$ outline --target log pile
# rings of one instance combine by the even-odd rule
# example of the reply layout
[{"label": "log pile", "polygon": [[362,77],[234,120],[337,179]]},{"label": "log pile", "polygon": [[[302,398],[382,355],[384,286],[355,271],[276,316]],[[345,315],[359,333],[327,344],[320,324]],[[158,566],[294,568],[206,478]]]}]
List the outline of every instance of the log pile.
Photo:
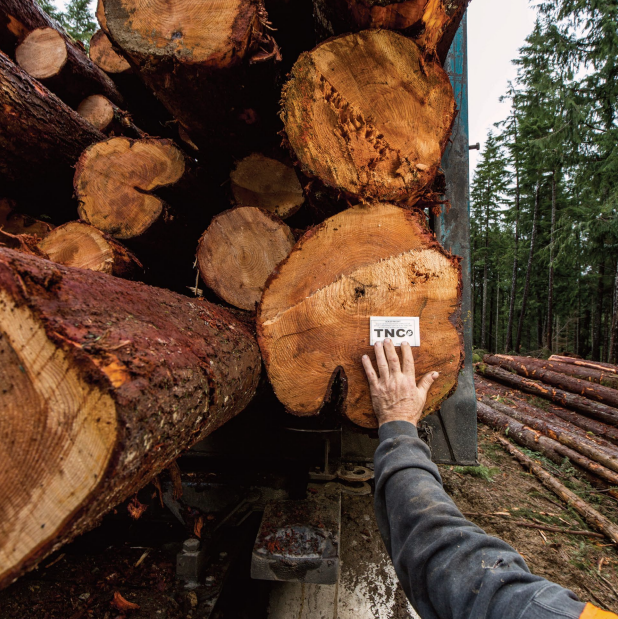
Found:
[{"label": "log pile", "polygon": [[522,446],[539,453],[557,464],[562,464],[565,458],[593,484],[618,500],[618,409],[608,403],[615,403],[618,395],[614,380],[618,375],[618,367],[606,364],[602,367],[598,364],[568,357],[552,357],[548,360],[502,355],[486,355],[476,368],[477,413],[479,421],[500,432]]},{"label": "log pile", "polygon": [[[368,352],[370,316],[420,316],[421,343],[415,354],[418,372],[439,370],[424,413],[434,412],[456,387],[463,356],[460,261],[439,245],[428,225],[428,215],[443,203],[444,179],[440,166],[456,113],[453,89],[441,64],[469,0],[378,3],[367,18],[361,2],[333,3],[337,19],[326,16],[324,2],[273,3],[272,17],[261,0],[214,1],[98,0],[97,16],[101,29],[92,39],[88,53],[30,0],[6,0],[0,9],[0,343],[1,406],[0,439],[12,455],[0,473],[0,519],[7,524],[0,536],[0,587],[7,584],[60,545],[94,525],[103,514],[145,484],[184,450],[242,410],[253,397],[263,360],[275,394],[290,414],[315,416],[339,390],[340,413],[361,427],[376,428],[360,358]],[[330,19],[337,36],[315,45]]]}]

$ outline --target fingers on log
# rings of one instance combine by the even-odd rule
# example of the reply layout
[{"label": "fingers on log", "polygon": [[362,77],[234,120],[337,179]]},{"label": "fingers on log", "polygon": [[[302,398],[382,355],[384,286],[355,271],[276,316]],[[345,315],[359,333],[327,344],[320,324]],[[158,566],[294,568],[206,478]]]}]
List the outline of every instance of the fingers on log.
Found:
[{"label": "fingers on log", "polygon": [[305,174],[319,179],[327,186],[350,195],[386,201],[414,204],[431,184],[437,174],[455,117],[455,101],[449,78],[437,61],[423,61],[418,45],[399,34],[384,30],[372,30],[334,38],[301,55],[284,90],[282,116],[288,141]]},{"label": "fingers on log", "polygon": [[247,310],[254,310],[261,297],[266,281],[278,264],[288,256],[295,242],[291,229],[274,215],[254,207],[238,207],[216,216],[201,238],[197,250],[197,265],[203,281],[221,298],[235,307]]},{"label": "fingers on log", "polygon": [[376,315],[421,316],[421,346],[413,351],[418,376],[434,369],[441,374],[429,391],[425,414],[432,413],[455,388],[463,357],[460,319],[461,271],[459,259],[442,249],[426,226],[424,214],[383,203],[353,207],[332,217],[305,234],[285,261],[279,265],[267,282],[257,315],[258,338],[270,380],[279,399],[290,412],[299,415],[317,415],[329,394],[335,376],[340,372],[344,380],[345,414],[354,422],[365,427],[377,427],[361,359],[363,354],[374,355],[370,344],[369,318]]}]

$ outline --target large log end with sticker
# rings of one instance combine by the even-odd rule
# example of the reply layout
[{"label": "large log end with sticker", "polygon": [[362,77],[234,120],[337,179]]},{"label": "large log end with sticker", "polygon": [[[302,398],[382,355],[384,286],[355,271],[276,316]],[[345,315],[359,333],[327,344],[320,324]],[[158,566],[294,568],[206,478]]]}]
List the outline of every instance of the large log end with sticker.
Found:
[{"label": "large log end with sticker", "polygon": [[296,245],[287,259],[280,264],[267,282],[258,312],[258,339],[268,374],[277,396],[289,411],[297,415],[316,415],[329,397],[334,380],[339,373],[343,383],[344,395],[343,412],[355,423],[364,427],[377,427],[361,359],[363,353],[375,360],[370,343],[370,320],[371,316],[420,317],[420,347],[413,347],[417,376],[436,370],[441,374],[430,390],[424,414],[432,413],[455,388],[464,355],[460,315],[462,286],[460,261],[440,246],[426,224],[425,216],[420,210],[407,210],[384,202],[349,209],[332,217],[306,233]]}]

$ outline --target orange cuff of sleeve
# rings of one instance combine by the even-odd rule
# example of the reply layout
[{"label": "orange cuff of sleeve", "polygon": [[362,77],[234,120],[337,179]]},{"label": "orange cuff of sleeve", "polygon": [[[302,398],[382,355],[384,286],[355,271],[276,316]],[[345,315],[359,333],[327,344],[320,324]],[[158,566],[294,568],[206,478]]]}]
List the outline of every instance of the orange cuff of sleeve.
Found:
[{"label": "orange cuff of sleeve", "polygon": [[580,616],[580,619],[618,619],[618,615],[612,612],[604,611],[589,603],[587,603],[584,610]]}]

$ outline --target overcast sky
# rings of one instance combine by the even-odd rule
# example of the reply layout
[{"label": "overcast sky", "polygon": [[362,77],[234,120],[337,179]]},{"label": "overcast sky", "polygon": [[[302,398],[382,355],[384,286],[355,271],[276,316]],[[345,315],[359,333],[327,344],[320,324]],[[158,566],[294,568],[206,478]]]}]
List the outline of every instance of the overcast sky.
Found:
[{"label": "overcast sky", "polygon": [[[524,43],[526,37],[534,27],[536,12],[529,0],[472,0],[468,12],[468,47],[470,144],[480,142],[482,147],[488,132],[492,128],[494,123],[504,119],[508,113],[508,103],[500,103],[499,99],[506,91],[508,81],[513,80],[516,74],[516,67],[511,63],[518,55],[518,50]],[[469,154],[472,173],[479,158],[479,151],[473,150]]]}]

